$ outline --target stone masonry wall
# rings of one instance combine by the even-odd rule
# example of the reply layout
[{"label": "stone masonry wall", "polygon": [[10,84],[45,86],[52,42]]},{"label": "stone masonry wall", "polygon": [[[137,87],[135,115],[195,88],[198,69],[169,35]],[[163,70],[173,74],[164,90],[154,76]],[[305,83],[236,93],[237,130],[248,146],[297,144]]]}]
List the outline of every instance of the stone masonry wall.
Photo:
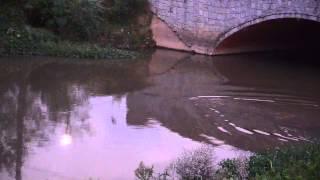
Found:
[{"label": "stone masonry wall", "polygon": [[177,35],[183,43],[193,51],[205,54],[214,54],[214,49],[226,38],[245,27],[267,20],[283,18],[295,18],[312,20],[320,22],[320,0],[150,0],[153,13],[166,23]]}]

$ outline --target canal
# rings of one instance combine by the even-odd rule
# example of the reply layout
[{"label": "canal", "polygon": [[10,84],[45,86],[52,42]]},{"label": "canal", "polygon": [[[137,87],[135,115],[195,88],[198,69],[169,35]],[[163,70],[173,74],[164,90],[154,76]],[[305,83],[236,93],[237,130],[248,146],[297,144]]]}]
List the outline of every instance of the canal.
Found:
[{"label": "canal", "polygon": [[62,180],[114,179],[119,180],[134,179],[134,171],[141,161],[154,166],[157,171],[162,170],[184,151],[195,149],[207,144],[213,148],[216,160],[244,156],[271,148],[314,141],[320,138],[320,66],[315,56],[297,55],[292,53],[257,53],[210,57],[166,50],[157,50],[151,57],[143,60],[122,62],[95,60],[79,60],[39,57],[18,57],[0,58],[0,180],[32,180],[39,179]]}]

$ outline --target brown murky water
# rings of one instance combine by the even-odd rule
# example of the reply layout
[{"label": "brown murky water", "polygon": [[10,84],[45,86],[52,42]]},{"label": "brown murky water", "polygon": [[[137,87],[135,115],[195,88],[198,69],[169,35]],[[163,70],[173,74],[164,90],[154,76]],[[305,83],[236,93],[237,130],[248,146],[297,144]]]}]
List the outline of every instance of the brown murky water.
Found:
[{"label": "brown murky water", "polygon": [[86,180],[90,179],[109,180],[133,179],[135,169],[141,161],[155,165],[156,171],[166,167],[171,161],[185,150],[197,148],[203,143],[210,144],[214,148],[217,159],[235,157],[278,146],[312,141],[320,137],[320,66],[306,61],[315,57],[289,56],[282,54],[256,54],[210,57],[201,56],[169,51],[160,50],[155,52],[150,60],[120,63],[111,63],[103,61],[76,61],[41,57],[17,58],[1,58],[0,67],[0,180],[18,179],[29,180]]}]

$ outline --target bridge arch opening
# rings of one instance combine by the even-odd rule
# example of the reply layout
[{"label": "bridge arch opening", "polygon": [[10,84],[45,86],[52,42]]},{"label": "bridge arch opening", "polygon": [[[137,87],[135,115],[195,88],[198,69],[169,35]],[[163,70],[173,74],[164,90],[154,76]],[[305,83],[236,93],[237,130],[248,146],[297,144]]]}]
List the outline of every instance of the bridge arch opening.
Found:
[{"label": "bridge arch opening", "polygon": [[273,18],[249,22],[231,30],[226,33],[219,38],[215,50],[215,54],[229,54],[236,53],[255,52],[268,51],[299,50],[315,52],[314,50],[320,50],[320,23],[312,18],[301,18],[281,17],[279,18]]}]

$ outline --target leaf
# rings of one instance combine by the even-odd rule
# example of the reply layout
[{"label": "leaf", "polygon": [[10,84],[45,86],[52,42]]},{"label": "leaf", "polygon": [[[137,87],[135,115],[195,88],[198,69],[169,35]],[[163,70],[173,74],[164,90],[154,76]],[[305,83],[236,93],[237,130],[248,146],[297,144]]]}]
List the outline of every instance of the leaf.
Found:
[{"label": "leaf", "polygon": [[60,26],[60,28],[65,26],[67,23],[67,19],[64,17],[58,17],[60,18],[56,18],[56,22],[58,26],[59,28]]}]

